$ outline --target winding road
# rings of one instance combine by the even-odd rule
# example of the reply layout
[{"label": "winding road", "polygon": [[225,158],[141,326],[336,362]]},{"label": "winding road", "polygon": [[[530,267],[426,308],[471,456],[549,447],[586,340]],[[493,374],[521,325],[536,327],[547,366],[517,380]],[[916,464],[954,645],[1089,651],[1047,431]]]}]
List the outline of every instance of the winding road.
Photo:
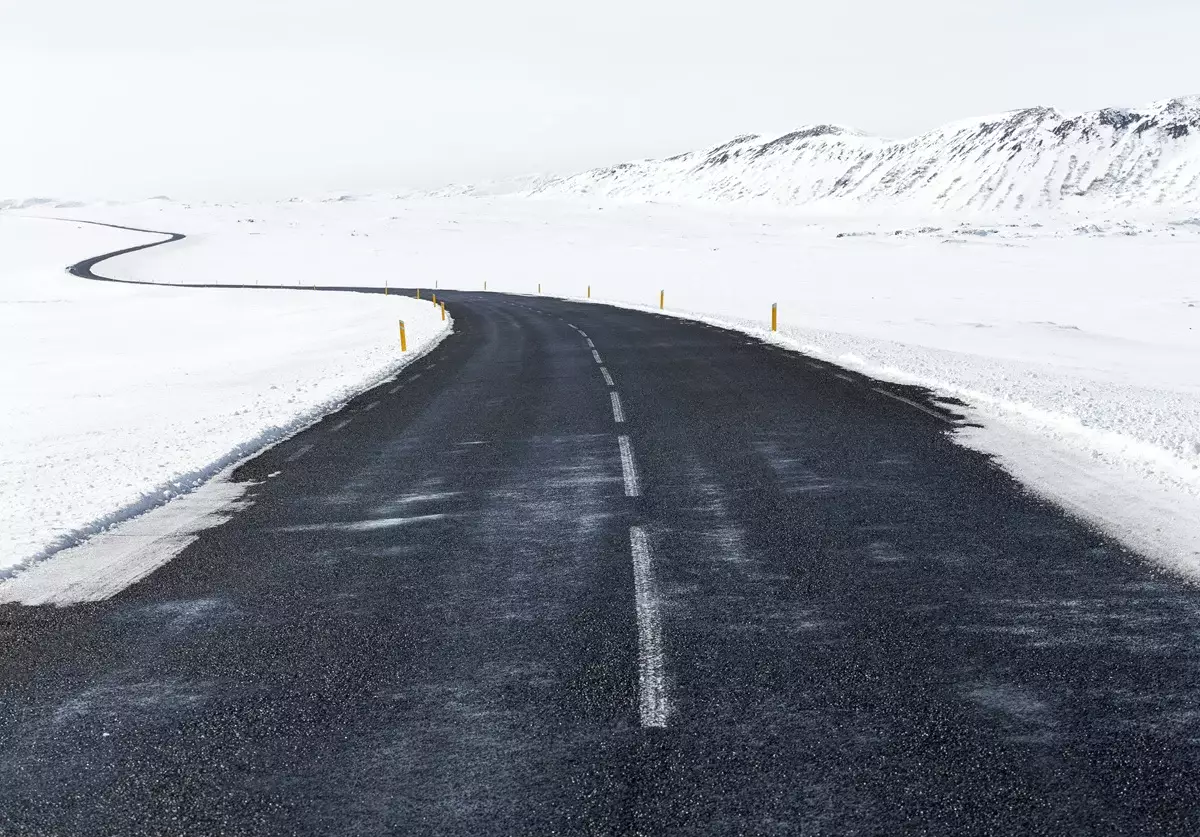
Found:
[{"label": "winding road", "polygon": [[985,457],[952,442],[953,414],[922,391],[883,384],[729,331],[665,316],[547,298],[444,291],[455,333],[397,377],[238,469],[253,503],[141,582],[107,601],[65,608],[0,606],[0,834],[1200,834],[1200,590],[1169,577],[1021,487]]}]

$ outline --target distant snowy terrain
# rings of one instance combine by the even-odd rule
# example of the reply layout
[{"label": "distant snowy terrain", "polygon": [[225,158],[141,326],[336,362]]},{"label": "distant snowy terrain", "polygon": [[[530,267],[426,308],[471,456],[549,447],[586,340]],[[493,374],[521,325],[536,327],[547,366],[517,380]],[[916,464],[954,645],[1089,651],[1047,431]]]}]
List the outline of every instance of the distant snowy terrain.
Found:
[{"label": "distant snowy terrain", "polygon": [[1200,206],[1200,95],[1163,101],[1140,109],[1110,108],[1069,118],[1049,108],[1033,108],[955,123],[908,140],[881,139],[832,125],[813,126],[778,136],[745,135],[708,149],[665,159],[631,162],[529,184],[530,195],[647,201],[760,202],[786,206],[812,206],[828,210],[882,207],[951,212],[957,211],[1018,213],[1053,208],[1081,211]]},{"label": "distant snowy terrain", "polygon": [[[4,407],[0,412],[0,577],[100,529],[189,490],[225,466],[333,408],[371,382],[391,374],[404,360],[397,349],[397,318],[407,320],[411,358],[444,331],[431,306],[398,297],[269,290],[213,290],[144,287],[87,281],[66,274],[66,264],[160,237],[59,221],[0,214],[0,347],[6,359],[0,368]],[[156,280],[201,282],[219,280],[176,256],[151,275]],[[210,240],[208,249],[235,248],[225,258],[236,262],[240,236]],[[287,282],[289,254],[281,253],[269,278]],[[121,275],[120,259],[97,268],[102,274]],[[105,211],[93,208],[82,213],[101,221]]]}]

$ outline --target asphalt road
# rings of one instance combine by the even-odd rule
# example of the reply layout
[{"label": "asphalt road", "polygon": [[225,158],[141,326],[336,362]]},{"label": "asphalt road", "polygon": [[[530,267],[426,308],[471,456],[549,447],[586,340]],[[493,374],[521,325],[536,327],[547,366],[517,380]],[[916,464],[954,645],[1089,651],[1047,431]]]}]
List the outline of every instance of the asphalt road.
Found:
[{"label": "asphalt road", "polygon": [[456,330],[438,349],[340,411],[242,467],[254,505],[201,537],[165,567],[109,601],[66,608],[0,607],[0,834],[1200,834],[1200,594],[1026,492],[984,457],[951,442],[949,413],[923,393],[880,384],[726,330],[641,312],[539,298],[445,292]]}]

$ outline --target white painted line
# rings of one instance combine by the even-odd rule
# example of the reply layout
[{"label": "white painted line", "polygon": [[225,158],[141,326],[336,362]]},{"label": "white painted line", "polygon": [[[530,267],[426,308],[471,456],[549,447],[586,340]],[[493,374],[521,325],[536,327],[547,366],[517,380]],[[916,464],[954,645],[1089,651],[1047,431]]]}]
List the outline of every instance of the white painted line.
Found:
[{"label": "white painted line", "polygon": [[835,377],[843,380],[849,382],[853,382],[854,379],[848,376],[841,373],[833,373]]},{"label": "white painted line", "polygon": [[619,396],[617,392],[611,392],[610,396],[615,423],[625,423],[625,417]]},{"label": "white painted line", "polygon": [[640,486],[632,448],[629,437],[624,435],[618,437],[624,482],[625,494],[630,497],[640,496]]},{"label": "white painted line", "polygon": [[666,728],[669,711],[658,597],[654,577],[651,551],[648,538],[642,527],[634,526],[630,530],[635,586],[635,606],[638,630],[639,707],[642,727]]},{"label": "white painted line", "polygon": [[362,412],[367,412],[374,409],[379,406],[380,401],[374,401],[367,405],[363,408]]},{"label": "white painted line", "polygon": [[578,327],[573,324],[569,323],[568,322],[569,327],[577,331],[579,331]]},{"label": "white painted line", "polygon": [[399,384],[388,390],[388,395],[395,395],[403,386],[403,384]]},{"label": "white painted line", "polygon": [[885,396],[913,407],[946,423],[953,424],[953,420],[946,416],[939,413],[934,410],[907,398],[887,391],[880,388],[872,388],[877,392]]},{"label": "white painted line", "polygon": [[606,367],[601,366],[600,371],[605,382],[607,386],[611,387],[616,386],[614,382]]},{"label": "white painted line", "polygon": [[601,358],[598,352],[593,348],[592,353],[596,363],[601,364],[602,362]]},{"label": "white painted line", "polygon": [[303,446],[295,452],[286,458],[285,462],[293,462],[298,460],[307,454],[314,448],[314,444],[308,444]]},{"label": "white painted line", "polygon": [[348,425],[351,421],[351,419],[345,419],[337,424],[330,428],[331,433],[337,432],[341,430]]},{"label": "white painted line", "polygon": [[586,338],[589,336],[583,330],[579,329],[579,333],[582,337]]},{"label": "white painted line", "polygon": [[586,341],[589,348],[595,348],[595,344],[590,338]]},{"label": "white painted line", "polygon": [[416,373],[411,376],[408,380],[410,381],[414,381],[418,379],[422,376],[423,373]]},{"label": "white painted line", "polygon": [[812,362],[807,362],[806,360],[807,365],[814,369],[820,370],[824,368],[820,365],[816,363]]}]

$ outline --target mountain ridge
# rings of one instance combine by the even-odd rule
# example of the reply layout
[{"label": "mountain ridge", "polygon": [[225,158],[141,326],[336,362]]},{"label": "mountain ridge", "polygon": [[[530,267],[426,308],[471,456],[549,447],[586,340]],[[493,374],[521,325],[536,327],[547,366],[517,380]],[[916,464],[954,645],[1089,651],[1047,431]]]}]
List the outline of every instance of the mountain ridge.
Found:
[{"label": "mountain ridge", "polygon": [[909,205],[935,210],[1018,211],[1076,205],[1089,208],[1128,208],[1190,206],[1200,203],[1200,94],[1158,101],[1142,108],[1107,108],[1070,116],[1048,107],[1027,108],[953,122],[908,139],[874,137],[841,125],[815,124],[779,135],[744,134],[718,145],[665,158],[634,161],[541,180],[522,193],[531,196],[714,202],[764,202],[787,206],[820,205]]}]

